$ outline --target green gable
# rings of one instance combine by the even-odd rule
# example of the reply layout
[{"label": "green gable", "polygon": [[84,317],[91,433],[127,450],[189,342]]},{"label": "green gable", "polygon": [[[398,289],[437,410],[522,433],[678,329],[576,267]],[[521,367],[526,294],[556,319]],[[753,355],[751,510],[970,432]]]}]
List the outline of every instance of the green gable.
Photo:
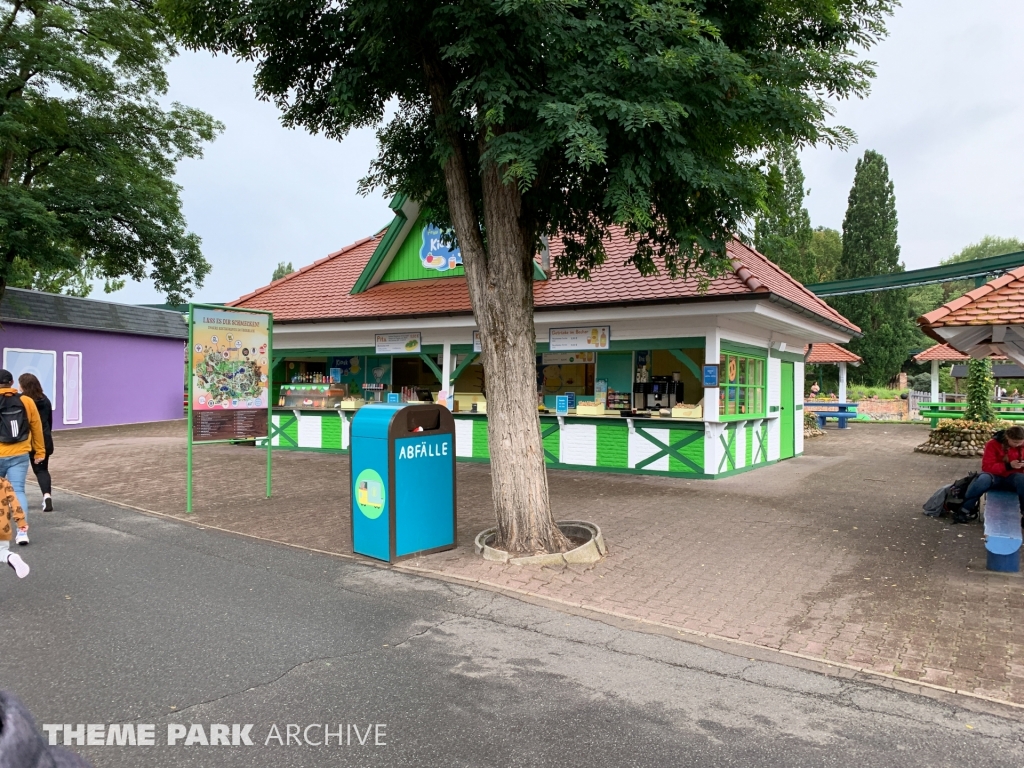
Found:
[{"label": "green gable", "polygon": [[422,214],[417,219],[408,235],[397,251],[391,263],[380,280],[381,283],[414,280],[455,277],[465,276],[464,269],[461,265],[442,271],[425,267],[419,253],[423,244],[424,233],[427,223]]},{"label": "green gable", "polygon": [[[465,276],[465,271],[461,265],[442,269],[426,267],[420,255],[424,242],[424,230],[429,226],[420,212],[420,206],[399,193],[389,204],[395,216],[351,290],[351,294],[360,294],[380,283]],[[547,276],[538,263],[534,262],[534,280],[546,280]],[[442,254],[447,255],[447,250],[442,244],[434,255],[439,261]],[[440,236],[436,229],[430,234],[431,240]]]}]

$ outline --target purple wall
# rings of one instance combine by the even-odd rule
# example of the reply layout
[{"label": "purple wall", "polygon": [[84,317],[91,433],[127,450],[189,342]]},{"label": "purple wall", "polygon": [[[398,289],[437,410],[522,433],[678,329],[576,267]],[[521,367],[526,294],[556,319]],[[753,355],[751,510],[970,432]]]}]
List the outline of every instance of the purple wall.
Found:
[{"label": "purple wall", "polygon": [[[57,352],[56,392],[46,392],[54,406],[53,429],[58,429],[168,420],[183,418],[184,354],[186,340],[13,323],[5,321],[0,332],[0,347],[53,351]],[[63,422],[64,351],[82,353],[82,423],[65,426]]]}]

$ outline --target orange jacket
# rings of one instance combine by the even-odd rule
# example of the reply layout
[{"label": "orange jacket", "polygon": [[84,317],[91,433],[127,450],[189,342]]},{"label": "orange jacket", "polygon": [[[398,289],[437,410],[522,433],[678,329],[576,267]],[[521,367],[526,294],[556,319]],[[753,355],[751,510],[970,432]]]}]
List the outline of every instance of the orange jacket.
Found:
[{"label": "orange jacket", "polygon": [[[14,443],[0,443],[0,457],[7,458],[34,452],[37,460],[41,461],[46,458],[46,453],[42,423],[36,406],[33,400],[25,395],[20,395],[26,411],[30,426],[30,439]],[[0,387],[0,396],[9,393],[17,394],[18,390],[11,387]]]},{"label": "orange jacket", "polygon": [[19,527],[27,530],[28,526],[26,522],[24,513],[11,484],[6,478],[0,478],[0,541],[8,541],[12,539],[13,529],[12,522]]}]

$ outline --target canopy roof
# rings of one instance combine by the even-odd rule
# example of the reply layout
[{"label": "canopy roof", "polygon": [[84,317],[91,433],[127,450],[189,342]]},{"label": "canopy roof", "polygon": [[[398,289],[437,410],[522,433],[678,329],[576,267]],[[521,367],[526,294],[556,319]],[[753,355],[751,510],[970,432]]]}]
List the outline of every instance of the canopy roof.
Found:
[{"label": "canopy roof", "polygon": [[959,352],[946,344],[936,344],[911,358],[916,362],[920,363],[934,360],[943,361],[959,361],[969,359],[969,355]]},{"label": "canopy roof", "polygon": [[975,358],[983,358],[992,355],[1005,355],[1019,363],[1024,363],[1024,266],[1011,271],[919,318],[918,323],[924,332],[941,343],[946,343],[960,352]]},{"label": "canopy roof", "polygon": [[804,348],[805,363],[812,364],[828,364],[847,363],[858,364],[864,361],[861,357],[837,344],[831,343],[816,343],[810,346],[810,352],[808,356],[808,347]]}]

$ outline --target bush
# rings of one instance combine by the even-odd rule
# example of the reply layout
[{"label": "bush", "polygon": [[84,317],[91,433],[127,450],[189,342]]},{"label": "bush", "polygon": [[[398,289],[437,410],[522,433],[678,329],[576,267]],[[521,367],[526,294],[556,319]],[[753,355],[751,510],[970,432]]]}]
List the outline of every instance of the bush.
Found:
[{"label": "bush", "polygon": [[908,385],[911,390],[921,392],[925,392],[930,391],[931,385],[931,378],[930,373],[922,373],[911,377],[908,381]]},{"label": "bush", "polygon": [[899,399],[902,393],[900,390],[893,390],[886,387],[871,387],[859,385],[851,385],[848,389],[848,397],[850,401],[855,401],[865,399],[870,399],[877,394],[878,400],[892,400]]},{"label": "bush", "polygon": [[1012,426],[1012,422],[1006,421],[996,421],[990,422],[976,421],[965,419],[945,419],[939,421],[935,429],[932,430],[933,433],[950,434],[983,430],[987,430],[993,433],[999,430],[1005,429]]}]

